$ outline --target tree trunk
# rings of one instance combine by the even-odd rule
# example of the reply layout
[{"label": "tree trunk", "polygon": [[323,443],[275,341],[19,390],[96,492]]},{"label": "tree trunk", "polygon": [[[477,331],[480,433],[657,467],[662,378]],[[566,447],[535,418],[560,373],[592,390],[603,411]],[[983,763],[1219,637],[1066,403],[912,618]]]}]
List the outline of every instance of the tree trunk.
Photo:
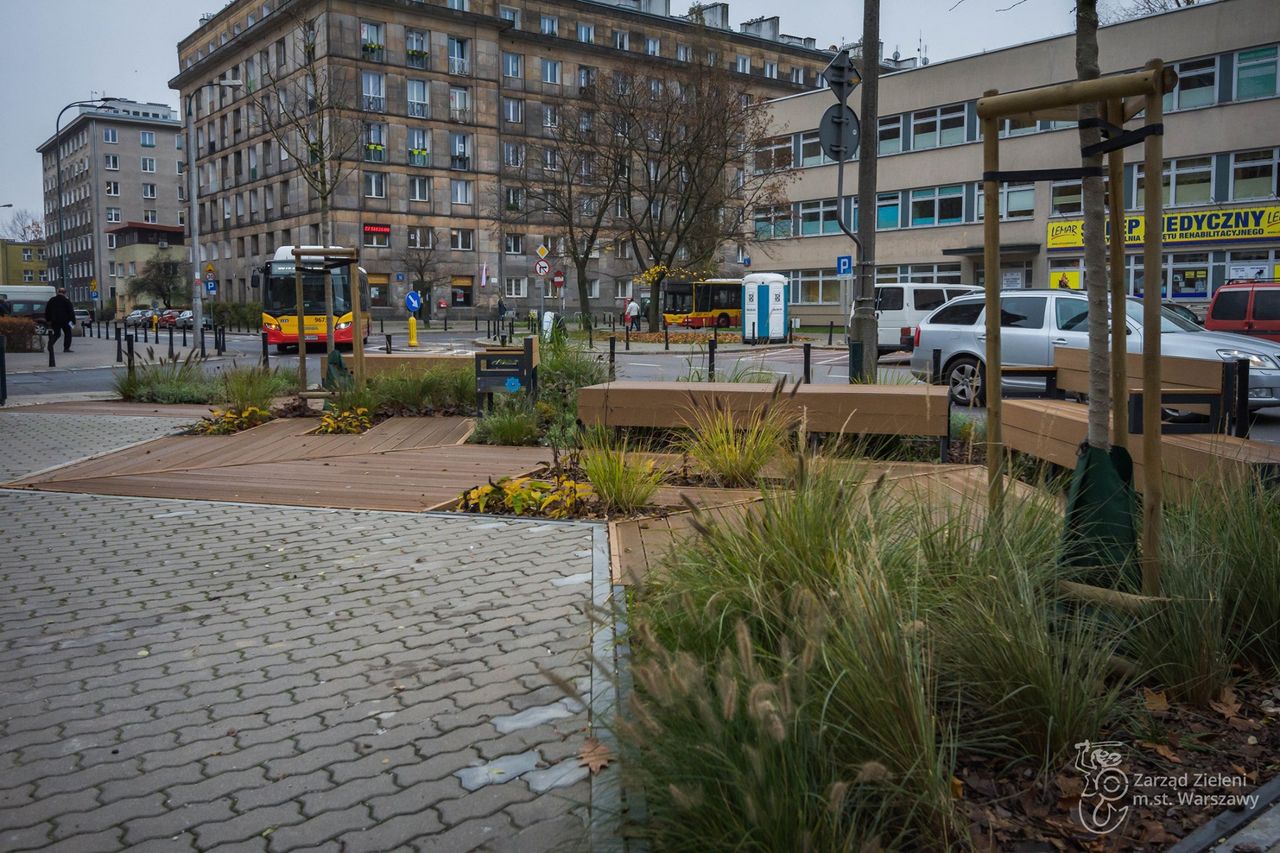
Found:
[{"label": "tree trunk", "polygon": [[[1089,389],[1087,442],[1094,447],[1110,450],[1109,422],[1111,409],[1108,313],[1108,279],[1106,263],[1104,183],[1101,175],[1102,155],[1082,157],[1082,167],[1095,170],[1097,174],[1083,178],[1083,212],[1084,272],[1088,303]],[[1098,26],[1097,0],[1077,0],[1076,64],[1078,80],[1099,78],[1097,30]],[[1079,136],[1082,148],[1097,143],[1101,138],[1100,128],[1083,126],[1088,120],[1100,118],[1102,111],[1098,103],[1087,103],[1079,106],[1080,127]],[[1116,306],[1117,322],[1123,322],[1123,306]]]},{"label": "tree trunk", "polygon": [[[326,320],[326,354],[331,353],[335,350],[334,331],[334,306],[332,276],[325,270],[324,277],[324,293]],[[320,199],[321,211],[321,239],[325,246],[333,246],[332,225],[330,214],[328,177],[326,173]],[[353,318],[353,335],[359,332],[360,326],[358,318]],[[359,281],[353,280],[349,282],[349,287],[358,287]],[[352,300],[348,298],[349,305]],[[300,329],[300,342],[302,339]]]},{"label": "tree trunk", "polygon": [[661,330],[661,324],[659,312],[660,302],[660,291],[663,278],[658,278],[650,285],[650,304],[647,313],[647,318],[650,332],[656,332]]},{"label": "tree trunk", "polygon": [[591,306],[587,268],[588,264],[588,258],[575,258],[575,269],[581,314],[586,318],[585,322],[590,326],[594,326],[591,316]]}]

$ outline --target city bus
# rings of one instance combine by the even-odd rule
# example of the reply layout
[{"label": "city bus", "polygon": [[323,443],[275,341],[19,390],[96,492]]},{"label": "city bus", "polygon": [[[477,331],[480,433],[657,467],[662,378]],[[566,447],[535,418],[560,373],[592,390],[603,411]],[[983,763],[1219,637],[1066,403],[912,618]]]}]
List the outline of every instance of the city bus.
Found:
[{"label": "city bus", "polygon": [[[348,266],[344,265],[325,271],[321,264],[325,247],[316,247],[317,256],[303,256],[303,297],[305,342],[325,342],[326,332],[324,277],[327,273],[332,279],[334,317],[333,321],[335,346],[351,346],[353,320]],[[295,268],[292,246],[280,246],[261,271],[263,313],[262,326],[269,344],[274,344],[278,353],[298,344]],[[358,268],[359,274],[360,298],[364,329],[362,341],[367,343],[371,322],[369,315],[369,288],[365,270]],[[307,263],[315,263],[310,269]]]},{"label": "city bus", "polygon": [[692,328],[708,328],[714,326],[721,328],[741,327],[742,279],[711,279],[702,281],[685,282],[675,281],[663,283],[661,290],[661,309],[667,325],[679,325]]}]

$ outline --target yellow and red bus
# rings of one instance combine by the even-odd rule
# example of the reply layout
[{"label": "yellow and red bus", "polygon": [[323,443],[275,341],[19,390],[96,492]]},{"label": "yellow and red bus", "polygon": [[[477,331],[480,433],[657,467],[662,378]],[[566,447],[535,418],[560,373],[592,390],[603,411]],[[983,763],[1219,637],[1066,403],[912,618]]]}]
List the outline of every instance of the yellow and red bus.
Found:
[{"label": "yellow and red bus", "polygon": [[[346,264],[327,270],[323,263],[324,247],[316,247],[316,256],[303,256],[303,283],[304,335],[306,344],[324,342],[326,337],[325,275],[332,278],[334,344],[346,346],[352,345],[354,319],[351,309],[350,267]],[[281,246],[262,270],[262,329],[267,335],[268,344],[274,344],[278,353],[298,344],[295,262],[292,246]],[[360,300],[364,331],[361,341],[366,342],[371,326],[367,277],[363,269],[359,268]]]},{"label": "yellow and red bus", "polygon": [[665,322],[673,326],[677,325],[692,328],[737,328],[741,327],[742,297],[742,279],[710,279],[705,281],[663,282],[661,290],[661,308]]}]

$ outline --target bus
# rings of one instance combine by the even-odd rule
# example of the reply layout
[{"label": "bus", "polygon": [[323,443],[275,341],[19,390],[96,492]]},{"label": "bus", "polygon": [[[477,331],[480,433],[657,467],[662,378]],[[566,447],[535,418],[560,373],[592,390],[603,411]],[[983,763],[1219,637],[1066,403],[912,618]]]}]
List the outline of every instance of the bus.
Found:
[{"label": "bus", "polygon": [[[351,310],[350,267],[344,264],[326,272],[321,265],[325,247],[316,247],[316,256],[303,256],[303,288],[304,334],[306,343],[325,341],[326,331],[324,276],[328,274],[332,277],[334,345],[352,345],[353,316]],[[261,328],[267,335],[267,340],[279,353],[298,344],[294,246],[280,246],[261,271],[263,315]],[[371,324],[369,313],[369,288],[365,270],[358,268],[359,272],[360,299],[364,330],[362,341],[366,343]]]},{"label": "bus", "polygon": [[665,322],[669,325],[679,325],[691,328],[708,328],[714,326],[721,328],[741,327],[742,279],[711,279],[702,281],[684,282],[664,282],[661,289],[661,308]]}]

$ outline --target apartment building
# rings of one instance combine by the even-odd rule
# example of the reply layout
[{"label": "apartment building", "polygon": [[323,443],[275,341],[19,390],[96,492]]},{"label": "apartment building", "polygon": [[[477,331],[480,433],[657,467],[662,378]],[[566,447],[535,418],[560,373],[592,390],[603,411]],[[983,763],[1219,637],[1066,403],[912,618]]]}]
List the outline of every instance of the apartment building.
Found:
[{"label": "apartment building", "polygon": [[44,240],[20,240],[0,239],[0,285],[39,284],[48,283],[46,245]]},{"label": "apartment building", "polygon": [[[1150,58],[1160,58],[1180,74],[1177,89],[1165,98],[1163,264],[1159,277],[1167,297],[1200,307],[1227,278],[1280,276],[1280,205],[1276,180],[1280,169],[1280,19],[1273,0],[1220,0],[1101,28],[1098,36],[1103,74],[1139,68]],[[889,74],[881,80],[878,150],[876,280],[982,284],[984,278],[982,244],[982,155],[975,100],[988,88],[1006,92],[1074,79],[1074,36],[1066,35]],[[769,105],[781,150],[789,149],[800,176],[787,190],[790,204],[756,212],[756,243],[750,248],[755,270],[783,272],[792,280],[793,311],[805,322],[842,321],[841,281],[836,274],[836,258],[856,253],[837,225],[836,166],[822,155],[815,127],[832,100],[830,93],[814,92],[778,99]],[[1001,283],[1003,287],[1083,286],[1080,182],[1068,180],[1001,187]],[[1078,166],[1081,160],[1075,122],[1006,123],[1001,128],[1001,168],[1017,170]],[[1142,293],[1142,147],[1126,148],[1123,193],[1127,216],[1126,276],[1131,293]],[[845,215],[856,222],[857,162],[846,164]]]},{"label": "apartment building", "polygon": [[[184,141],[175,111],[168,105],[111,98],[99,104],[78,107],[55,137],[50,137],[36,149],[42,155],[45,226],[50,283],[65,284],[72,301],[87,304],[94,300],[90,284],[96,284],[100,298],[112,299],[123,285],[122,272],[114,258],[115,239],[108,231],[127,221],[173,226],[185,224]],[[62,168],[61,199],[58,194],[58,160]],[[63,280],[64,252],[66,274]]]},{"label": "apartment building", "polygon": [[[258,98],[265,82],[298,73],[298,16],[316,20],[318,59],[354,90],[352,109],[364,127],[361,141],[348,156],[350,172],[332,198],[335,243],[359,247],[375,309],[398,310],[412,277],[405,253],[429,248],[446,281],[432,296],[455,311],[490,310],[500,295],[517,310],[561,297],[550,281],[558,269],[566,273],[566,307],[576,305],[576,283],[551,229],[500,224],[507,206],[502,167],[549,133],[560,106],[615,68],[652,73],[693,61],[693,45],[712,39],[714,59],[739,75],[745,90],[764,100],[821,86],[820,73],[832,56],[813,41],[781,34],[777,18],[760,19],[731,30],[726,3],[707,6],[702,23],[671,15],[670,0],[362,0],[235,0],[178,44],[180,72],[171,82],[194,107],[200,204],[200,264],[212,264],[220,283],[218,299],[252,300],[255,270],[281,245],[321,242],[319,206],[293,163],[263,129]],[[605,308],[630,294],[630,278],[644,266],[625,252],[604,252],[592,264],[590,293]],[[537,249],[545,244],[550,251],[548,276],[536,276]],[[238,89],[216,84],[218,80],[242,81]]]}]

